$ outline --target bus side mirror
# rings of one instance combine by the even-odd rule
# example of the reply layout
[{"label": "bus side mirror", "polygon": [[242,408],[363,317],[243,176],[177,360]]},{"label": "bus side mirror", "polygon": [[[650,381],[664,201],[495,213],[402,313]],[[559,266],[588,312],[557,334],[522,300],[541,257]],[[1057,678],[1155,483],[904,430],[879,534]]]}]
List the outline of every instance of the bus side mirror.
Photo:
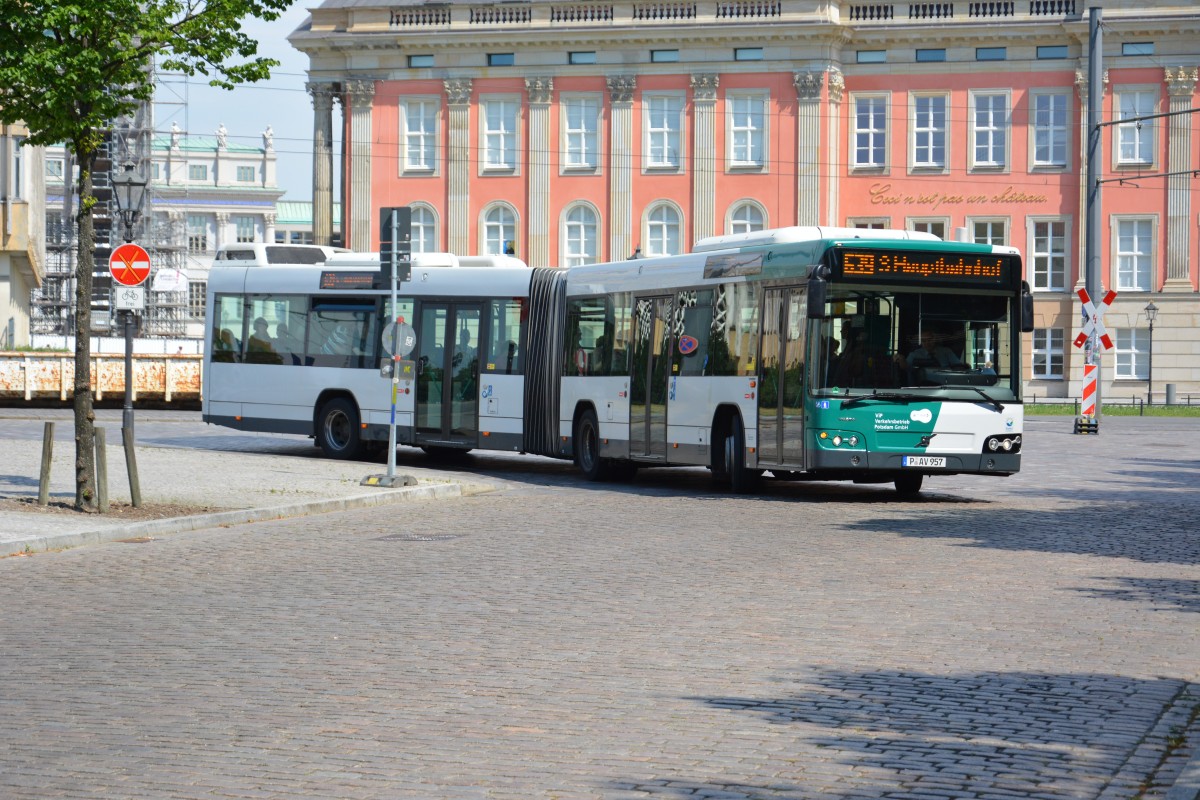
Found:
[{"label": "bus side mirror", "polygon": [[821,319],[826,317],[827,293],[828,284],[825,279],[827,268],[823,266],[818,266],[813,268],[807,287],[807,314],[809,318]]},{"label": "bus side mirror", "polygon": [[1022,281],[1021,308],[1021,332],[1032,332],[1034,329],[1034,304],[1028,281]]}]

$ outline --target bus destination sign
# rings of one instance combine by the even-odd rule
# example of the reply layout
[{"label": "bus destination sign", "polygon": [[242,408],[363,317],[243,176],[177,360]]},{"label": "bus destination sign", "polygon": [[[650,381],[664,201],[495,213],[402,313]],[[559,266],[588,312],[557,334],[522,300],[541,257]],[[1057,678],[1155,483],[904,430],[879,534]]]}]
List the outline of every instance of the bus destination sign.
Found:
[{"label": "bus destination sign", "polygon": [[369,272],[353,271],[322,271],[319,285],[321,290],[369,290],[375,288],[379,288],[376,281],[378,273],[374,271]]},{"label": "bus destination sign", "polygon": [[922,251],[846,250],[841,251],[840,266],[840,278],[847,280],[890,280],[979,285],[1009,286],[1011,281],[1011,256],[991,253],[946,253]]}]

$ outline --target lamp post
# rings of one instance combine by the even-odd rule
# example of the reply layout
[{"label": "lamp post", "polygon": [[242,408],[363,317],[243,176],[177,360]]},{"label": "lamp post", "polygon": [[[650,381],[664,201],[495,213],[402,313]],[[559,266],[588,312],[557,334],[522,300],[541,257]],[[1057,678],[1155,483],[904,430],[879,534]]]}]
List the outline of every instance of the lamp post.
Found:
[{"label": "lamp post", "polygon": [[1144,309],[1149,325],[1149,343],[1148,366],[1148,405],[1152,405],[1153,355],[1153,337],[1154,325],[1159,309],[1151,300]]},{"label": "lamp post", "polygon": [[[135,171],[135,165],[131,162],[126,162],[123,166],[123,170],[111,177],[113,196],[124,230],[124,238],[127,243],[133,241],[133,229],[142,211],[148,179]],[[132,396],[133,386],[132,345],[134,325],[134,310],[123,311],[124,322],[125,350],[125,395],[122,419],[123,434],[128,446],[132,444],[134,431]]]}]

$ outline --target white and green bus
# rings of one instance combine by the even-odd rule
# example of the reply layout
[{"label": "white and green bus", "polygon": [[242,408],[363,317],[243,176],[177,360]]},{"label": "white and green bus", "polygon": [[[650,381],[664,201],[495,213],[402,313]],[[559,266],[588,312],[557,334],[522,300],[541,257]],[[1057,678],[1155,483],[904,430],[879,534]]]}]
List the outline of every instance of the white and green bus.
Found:
[{"label": "white and green bus", "polygon": [[[473,267],[449,255],[431,256],[401,288],[400,308],[390,311],[383,290],[368,288],[377,258],[337,255],[318,265],[263,269],[241,265],[244,281],[210,278],[210,330],[216,343],[225,327],[240,327],[244,343],[257,319],[293,321],[289,329],[305,329],[304,359],[264,364],[242,343],[240,361],[222,362],[211,354],[204,399],[206,420],[244,429],[308,432],[329,455],[352,458],[388,439],[387,392],[378,376],[380,327],[395,315],[408,319],[416,335],[415,374],[406,382],[397,419],[397,441],[431,450],[501,449],[573,459],[590,480],[630,476],[640,467],[704,466],[736,492],[751,491],[765,472],[776,478],[894,483],[900,492],[919,492],[925,477],[960,473],[1010,475],[1021,466],[1020,332],[1030,327],[1032,304],[1016,249],[944,241],[918,232],[812,228],[783,229],[702,240],[690,254],[557,269],[528,269],[518,263]],[[356,320],[356,362],[333,364],[319,357],[331,324]],[[449,355],[458,335],[481,356],[465,369]],[[252,369],[259,371],[249,385],[233,379]]]},{"label": "white and green bus", "polygon": [[751,490],[765,470],[777,478],[894,482],[899,492],[918,492],[925,477],[962,473],[1008,475],[1019,470],[1022,435],[1020,332],[1031,325],[1031,301],[1016,249],[942,241],[923,233],[855,229],[793,228],[705,239],[690,254],[573,268],[567,273],[558,455],[571,455],[589,478],[602,479],[648,465],[704,465],[738,492]]}]

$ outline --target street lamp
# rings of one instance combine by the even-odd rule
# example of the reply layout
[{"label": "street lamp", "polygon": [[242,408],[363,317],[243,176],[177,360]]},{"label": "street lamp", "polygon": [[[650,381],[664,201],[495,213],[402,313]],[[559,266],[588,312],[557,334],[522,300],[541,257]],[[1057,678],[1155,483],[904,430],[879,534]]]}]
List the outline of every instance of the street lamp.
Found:
[{"label": "street lamp", "polygon": [[135,171],[135,165],[131,162],[126,162],[123,166],[123,171],[111,176],[114,201],[125,229],[125,242],[133,242],[133,228],[142,211],[148,179]]},{"label": "street lamp", "polygon": [[[129,160],[123,166],[123,171],[113,175],[110,180],[118,212],[125,229],[125,239],[127,243],[133,241],[133,228],[142,211],[148,179],[134,170],[134,164]],[[134,435],[134,420],[132,402],[133,383],[132,346],[135,319],[133,310],[125,310],[124,316],[125,360],[125,395],[123,413],[123,434],[127,453],[131,452]],[[136,499],[135,505],[140,505],[140,498]]]},{"label": "street lamp", "polygon": [[1149,323],[1149,343],[1148,366],[1148,404],[1152,406],[1152,396],[1153,346],[1153,339],[1154,323],[1159,310],[1152,300],[1144,309],[1147,318]]}]

